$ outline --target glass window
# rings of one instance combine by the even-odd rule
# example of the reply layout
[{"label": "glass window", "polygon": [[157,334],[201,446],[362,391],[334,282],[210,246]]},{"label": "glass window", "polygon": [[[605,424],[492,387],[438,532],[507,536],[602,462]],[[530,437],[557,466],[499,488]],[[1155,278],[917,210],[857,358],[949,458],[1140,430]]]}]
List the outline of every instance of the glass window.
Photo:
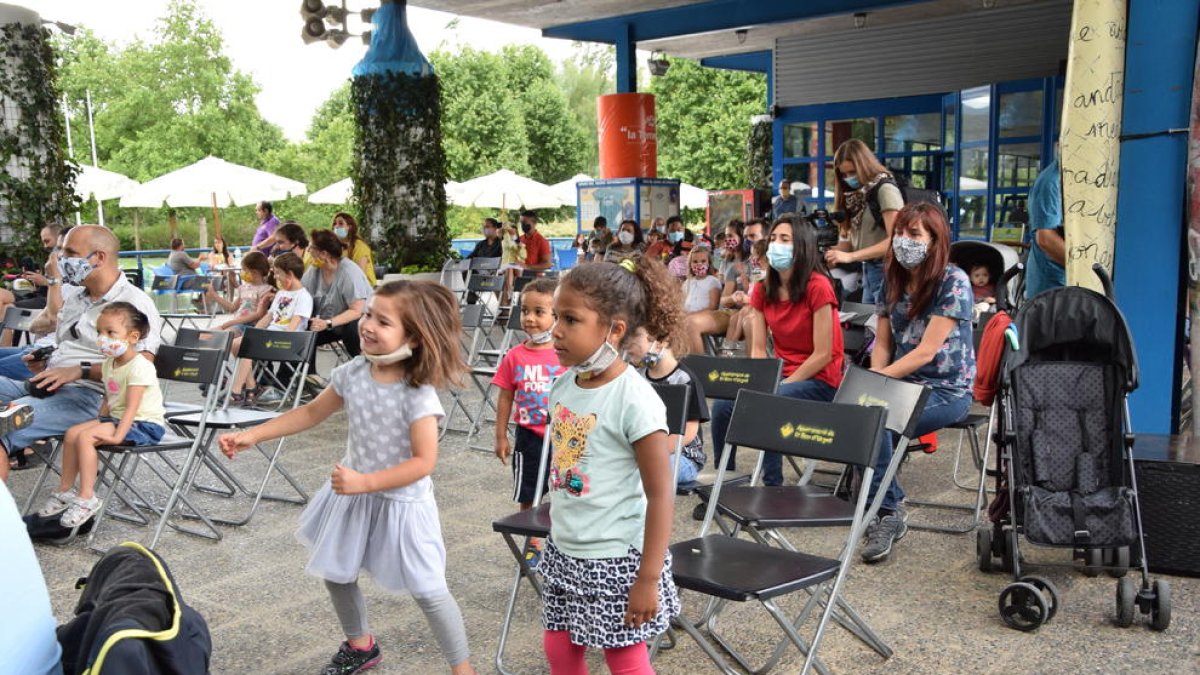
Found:
[{"label": "glass window", "polygon": [[922,189],[926,189],[934,183],[934,166],[931,156],[925,155],[911,155],[904,157],[886,159],[884,163],[893,173],[906,178],[911,186]]},{"label": "glass window", "polygon": [[806,162],[804,163],[786,164],[783,168],[785,178],[793,182],[800,182],[809,186],[808,192],[798,193],[798,196],[811,201],[814,197],[818,179],[818,169],[819,165],[815,162]]},{"label": "glass window", "polygon": [[[963,149],[961,153],[962,166],[959,186],[960,190],[986,190],[988,179],[988,165],[989,153],[986,147]],[[970,187],[968,187],[966,179],[970,179]]]},{"label": "glass window", "polygon": [[1032,184],[1038,173],[1040,164],[1041,148],[1041,143],[1024,143],[1022,144],[1002,144],[998,146],[996,187],[1005,188],[1028,187]]},{"label": "glass window", "polygon": [[959,198],[958,220],[960,237],[967,237],[982,238],[986,237],[986,196],[967,196]]},{"label": "glass window", "polygon": [[819,126],[815,121],[796,124],[785,124],[784,129],[784,158],[816,157],[818,152]]},{"label": "glass window", "polygon": [[998,122],[1000,137],[1025,137],[1040,136],[1041,130],[1043,91],[1032,91],[1004,94],[999,97]]},{"label": "glass window", "polygon": [[955,143],[956,121],[956,107],[953,105],[948,105],[944,107],[945,123],[945,147],[952,148]]},{"label": "glass window", "polygon": [[942,190],[948,193],[954,189],[955,184],[955,155],[948,153],[944,155],[943,164],[943,171]]},{"label": "glass window", "polygon": [[1005,225],[1019,225],[1028,223],[1027,194],[1014,194],[997,195],[995,202],[995,220],[997,227]]},{"label": "glass window", "polygon": [[872,151],[876,151],[876,119],[871,118],[830,121],[826,122],[826,151],[831,158],[837,148],[844,142],[855,137],[864,142]]},{"label": "glass window", "polygon": [[884,151],[888,153],[899,152],[940,151],[941,117],[937,112],[931,113],[890,116],[884,118]]},{"label": "glass window", "polygon": [[984,86],[963,91],[961,96],[962,122],[962,143],[968,143],[989,140],[989,127],[991,100],[989,87]]}]

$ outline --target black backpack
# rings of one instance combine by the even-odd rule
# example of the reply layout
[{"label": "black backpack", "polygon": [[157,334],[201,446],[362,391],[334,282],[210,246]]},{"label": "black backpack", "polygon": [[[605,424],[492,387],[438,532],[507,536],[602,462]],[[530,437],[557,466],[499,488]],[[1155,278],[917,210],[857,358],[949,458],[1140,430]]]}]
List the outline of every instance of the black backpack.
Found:
[{"label": "black backpack", "polygon": [[884,184],[891,184],[896,186],[900,191],[905,204],[918,203],[930,203],[939,207],[945,214],[945,203],[942,194],[938,191],[913,187],[902,173],[889,169],[892,173],[892,177],[879,180],[866,195],[867,202],[877,226],[883,226],[882,210],[878,200],[878,192]]}]

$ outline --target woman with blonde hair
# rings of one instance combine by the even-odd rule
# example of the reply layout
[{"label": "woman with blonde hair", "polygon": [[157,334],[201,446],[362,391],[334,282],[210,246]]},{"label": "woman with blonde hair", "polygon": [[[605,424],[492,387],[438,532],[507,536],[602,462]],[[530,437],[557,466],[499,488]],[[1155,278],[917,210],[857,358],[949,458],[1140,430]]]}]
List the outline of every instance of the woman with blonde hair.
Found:
[{"label": "woman with blonde hair", "polygon": [[904,198],[892,174],[860,139],[850,139],[840,145],[833,156],[836,181],[835,210],[846,215],[840,227],[846,238],[825,253],[826,263],[831,268],[836,265],[861,262],[863,267],[863,304],[874,304],[880,300],[883,283],[883,260],[891,244],[893,228],[897,213],[904,205]]}]

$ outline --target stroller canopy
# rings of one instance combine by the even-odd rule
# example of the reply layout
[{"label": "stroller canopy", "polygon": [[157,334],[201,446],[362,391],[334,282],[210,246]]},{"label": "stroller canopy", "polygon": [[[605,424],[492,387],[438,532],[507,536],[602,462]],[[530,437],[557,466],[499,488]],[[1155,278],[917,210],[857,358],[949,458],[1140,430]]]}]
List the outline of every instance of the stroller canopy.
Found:
[{"label": "stroller canopy", "polygon": [[1045,291],[1026,301],[1017,316],[1016,323],[1020,337],[1020,351],[1009,350],[1004,367],[1005,375],[1026,361],[1070,361],[1108,364],[1118,367],[1127,393],[1136,389],[1138,382],[1138,367],[1131,334],[1121,311],[1108,297],[1089,289],[1069,286]]}]

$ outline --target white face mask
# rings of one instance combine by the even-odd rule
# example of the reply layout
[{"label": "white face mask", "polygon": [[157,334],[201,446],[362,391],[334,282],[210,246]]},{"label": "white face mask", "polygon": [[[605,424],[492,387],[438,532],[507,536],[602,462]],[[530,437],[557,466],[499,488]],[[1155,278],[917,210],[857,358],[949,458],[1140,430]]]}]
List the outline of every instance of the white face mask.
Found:
[{"label": "white face mask", "polygon": [[371,354],[364,351],[362,354],[368,361],[374,364],[385,365],[391,365],[405,360],[411,357],[413,352],[409,345],[406,343],[391,353],[380,355]]},{"label": "white face mask", "polygon": [[128,343],[114,338],[110,338],[101,334],[97,339],[97,345],[100,351],[105,357],[112,358],[118,358],[126,353],[129,347]]},{"label": "white face mask", "polygon": [[[608,340],[606,335],[601,345],[586,359],[572,368],[585,379],[599,375],[609,368],[620,356],[619,352]],[[610,323],[609,335],[614,324]]]},{"label": "white face mask", "polygon": [[633,243],[634,239],[634,234],[630,232],[626,231],[621,231],[618,235],[618,239],[622,245],[629,245]]},{"label": "white face mask", "polygon": [[551,329],[546,331],[537,333],[532,333],[528,335],[529,340],[532,344],[541,345],[550,342],[553,338]]}]

